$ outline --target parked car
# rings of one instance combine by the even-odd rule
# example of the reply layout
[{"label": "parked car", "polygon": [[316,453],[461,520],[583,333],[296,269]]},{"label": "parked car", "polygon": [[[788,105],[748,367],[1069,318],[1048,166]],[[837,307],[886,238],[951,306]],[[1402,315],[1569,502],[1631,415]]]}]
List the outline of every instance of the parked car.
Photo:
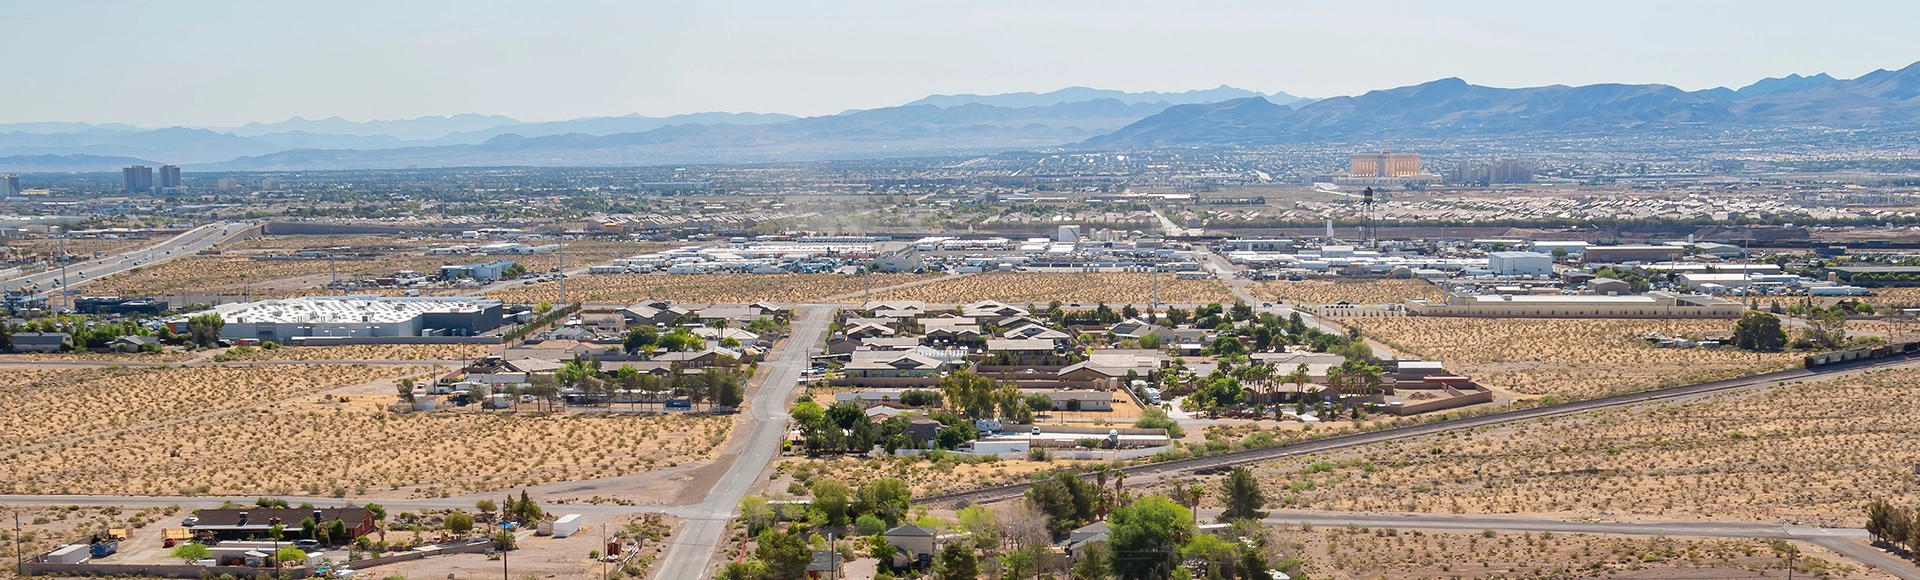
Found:
[{"label": "parked car", "polygon": [[199,520],[198,516],[189,516],[182,521],[182,525],[190,527],[196,525]]},{"label": "parked car", "polygon": [[306,551],[313,551],[321,546],[317,540],[309,539],[302,539],[294,542],[294,546]]}]

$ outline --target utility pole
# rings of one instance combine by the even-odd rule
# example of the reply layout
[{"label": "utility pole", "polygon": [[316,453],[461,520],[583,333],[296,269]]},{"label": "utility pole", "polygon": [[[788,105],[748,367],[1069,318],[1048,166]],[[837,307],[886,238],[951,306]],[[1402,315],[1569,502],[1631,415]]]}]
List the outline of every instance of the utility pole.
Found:
[{"label": "utility pole", "polygon": [[565,281],[566,277],[564,263],[564,238],[557,248],[559,284],[558,288],[560,296],[560,305],[563,306],[567,304],[567,300],[565,288]]},{"label": "utility pole", "polygon": [[[603,579],[610,579],[607,563],[608,558],[612,556],[610,554],[603,553],[601,559],[603,566]],[[605,545],[609,545],[607,531],[607,524],[603,521],[603,549]]]}]

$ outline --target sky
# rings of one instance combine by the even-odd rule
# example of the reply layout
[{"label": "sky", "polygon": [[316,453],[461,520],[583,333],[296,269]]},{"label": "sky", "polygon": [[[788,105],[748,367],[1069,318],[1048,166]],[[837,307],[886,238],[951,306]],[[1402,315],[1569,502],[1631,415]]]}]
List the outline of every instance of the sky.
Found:
[{"label": "sky", "polygon": [[1500,87],[1603,83],[1665,83],[1688,89],[1741,86],[1763,77],[1826,72],[1842,79],[1920,61],[1920,38],[1909,27],[1920,20],[1920,2],[1652,1],[1560,2],[1487,1],[1263,2],[1041,2],[963,1],[499,2],[488,0],[249,2],[232,1],[94,2],[11,0],[0,4],[0,123],[47,121],[119,122],[142,126],[225,126],[337,115],[355,121],[467,113],[501,114],[528,122],[638,113],[651,116],[710,111],[783,113],[808,116],[901,104],[930,94],[1046,91],[1077,85],[1136,91],[1178,91],[1226,86],[1314,97],[1347,95],[1450,77]]}]

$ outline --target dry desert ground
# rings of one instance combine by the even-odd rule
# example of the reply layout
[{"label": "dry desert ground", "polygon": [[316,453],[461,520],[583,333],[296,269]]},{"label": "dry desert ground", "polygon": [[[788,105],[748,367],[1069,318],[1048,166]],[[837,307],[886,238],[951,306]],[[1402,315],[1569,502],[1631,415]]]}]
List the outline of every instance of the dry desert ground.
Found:
[{"label": "dry desert ground", "polygon": [[1443,362],[1450,371],[1469,375],[1486,385],[1525,396],[1550,396],[1582,398],[1782,370],[1802,363],[1802,355],[1793,353],[1758,354],[1729,348],[1707,349],[1657,348],[1641,338],[1646,332],[1659,332],[1671,336],[1731,333],[1733,320],[1555,319],[1500,319],[1453,317],[1389,317],[1351,319],[1366,335],[1405,355]]},{"label": "dry desert ground", "polygon": [[[875,300],[916,300],[940,304],[956,304],[992,300],[1018,305],[1029,303],[1043,305],[1055,300],[1071,303],[1150,304],[1153,298],[1153,275],[1148,273],[985,273],[875,294]],[[1234,299],[1225,284],[1216,279],[1196,280],[1179,280],[1169,274],[1159,274],[1159,301],[1174,304],[1232,303]]]},{"label": "dry desert ground", "polygon": [[1863,526],[1865,502],[1878,497],[1906,506],[1920,501],[1920,433],[1911,428],[1920,403],[1913,392],[1914,369],[1897,369],[1684,401],[1606,411],[1383,444],[1352,452],[1271,462],[1257,472],[1274,507],[1368,511],[1447,513],[1545,513],[1572,519],[1791,521],[1812,525]]},{"label": "dry desert ground", "polygon": [[105,369],[8,370],[0,400],[10,412],[0,416],[0,448],[10,459],[0,465],[0,493],[173,495],[259,495],[426,497],[482,492],[562,481],[623,475],[707,459],[726,441],[732,423],[729,418],[700,416],[641,417],[611,414],[494,413],[471,408],[395,413],[392,382],[405,376],[423,380],[446,369],[422,365],[260,364],[244,366]]},{"label": "dry desert ground", "polygon": [[[860,276],[839,274],[600,274],[569,277],[565,282],[569,300],[602,303],[629,303],[647,299],[662,299],[695,304],[745,303],[764,301],[780,303],[820,302],[834,296],[861,292],[868,282]],[[528,303],[555,299],[558,281],[507,288],[487,295],[508,303]],[[872,274],[871,285],[877,288],[937,277],[929,275],[895,274]]]},{"label": "dry desert ground", "polygon": [[1298,281],[1270,281],[1255,283],[1248,288],[1249,293],[1259,298],[1284,300],[1289,303],[1320,304],[1333,304],[1343,301],[1353,304],[1374,304],[1401,303],[1408,299],[1419,298],[1436,301],[1445,299],[1439,288],[1423,280],[1412,279],[1309,279]]}]

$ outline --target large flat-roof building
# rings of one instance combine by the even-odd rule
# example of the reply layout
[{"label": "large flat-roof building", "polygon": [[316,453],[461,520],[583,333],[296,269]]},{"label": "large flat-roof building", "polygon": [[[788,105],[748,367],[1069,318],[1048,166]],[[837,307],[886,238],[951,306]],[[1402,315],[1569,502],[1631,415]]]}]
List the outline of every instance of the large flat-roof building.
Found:
[{"label": "large flat-roof building", "polygon": [[1510,276],[1535,275],[1551,275],[1553,259],[1551,255],[1534,252],[1514,251],[1502,251],[1489,253],[1489,267],[1495,274]]},{"label": "large flat-roof building", "polygon": [[[477,335],[502,326],[504,318],[503,304],[498,300],[462,297],[415,297],[347,296],[343,297],[305,297],[218,305],[212,310],[225,321],[220,337],[227,339],[257,339],[286,343],[305,337],[342,337],[363,338]],[[185,318],[171,322],[177,332],[185,332]]]},{"label": "large flat-roof building", "polygon": [[1419,154],[1407,153],[1395,154],[1383,149],[1380,153],[1361,153],[1352,155],[1350,163],[1350,177],[1411,177],[1420,175],[1421,158]]},{"label": "large flat-roof building", "polygon": [[1684,247],[1664,245],[1621,245],[1617,246],[1591,246],[1584,251],[1584,259],[1589,262],[1617,263],[1622,262],[1652,262],[1672,260],[1686,251]]},{"label": "large flat-roof building", "polygon": [[1417,299],[1408,301],[1408,312],[1414,315],[1445,316],[1552,318],[1737,318],[1746,310],[1743,304],[1702,295],[1679,295],[1659,292],[1634,295],[1452,295],[1442,304]]}]

